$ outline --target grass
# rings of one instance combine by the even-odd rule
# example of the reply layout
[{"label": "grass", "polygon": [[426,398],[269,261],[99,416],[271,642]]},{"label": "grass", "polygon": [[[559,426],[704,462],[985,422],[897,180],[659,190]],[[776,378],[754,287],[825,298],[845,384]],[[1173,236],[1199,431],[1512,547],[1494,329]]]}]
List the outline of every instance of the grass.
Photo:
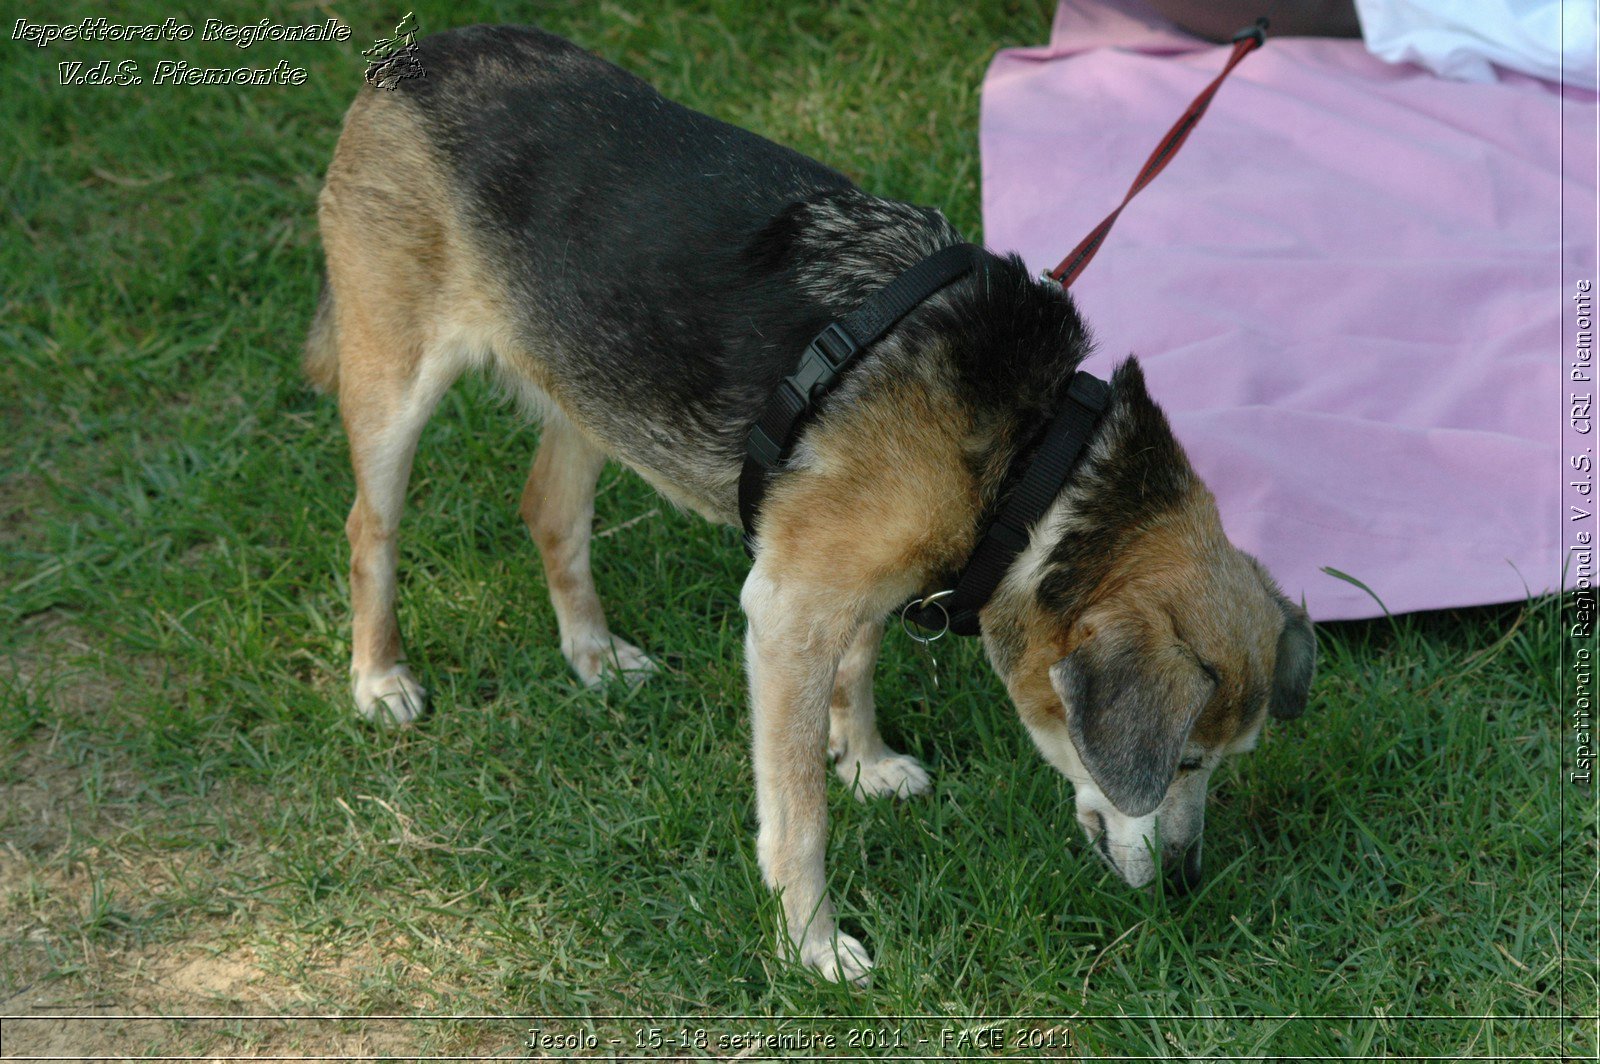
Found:
[{"label": "grass", "polygon": [[[877,683],[889,737],[935,772],[934,794],[915,803],[858,805],[834,787],[830,871],[845,927],[865,937],[881,965],[868,992],[825,985],[773,958],[776,912],[755,869],[737,591],[745,566],[734,535],[673,511],[629,472],[602,477],[596,574],[615,627],[672,666],[638,691],[579,689],[557,651],[553,618],[514,503],[537,437],[475,383],[454,391],[423,439],[403,535],[401,627],[437,708],[422,727],[392,736],[359,725],[347,708],[343,518],[352,490],[335,408],[303,386],[295,362],[318,282],[314,197],[367,44],[398,15],[297,4],[290,22],[340,14],[355,30],[349,44],[8,45],[0,89],[0,419],[0,1014],[647,1015],[825,1017],[787,1029],[966,1033],[962,1055],[988,1056],[966,1015],[1075,1017],[1003,1023],[1008,1037],[1071,1028],[1081,1054],[1172,1058],[1593,1055],[1593,1026],[1559,1019],[1595,1002],[1592,797],[1561,789],[1558,602],[1326,626],[1312,711],[1219,776],[1208,815],[1206,887],[1185,901],[1123,888],[1087,853],[1071,816],[1070,788],[1037,757],[975,646],[941,647],[942,692],[930,701],[916,648],[891,637]],[[994,49],[1046,39],[1048,3],[697,3],[544,3],[540,21],[650,78],[672,96],[830,161],[877,192],[941,206],[965,232],[978,233],[977,90]],[[517,1055],[527,1021],[172,1021],[9,1021],[4,1051]],[[307,84],[287,88],[59,87],[55,62],[83,57],[308,67]],[[528,18],[523,4],[424,5],[423,27]],[[179,20],[256,21],[264,11],[231,2]],[[597,1018],[592,1029],[633,1044],[648,1022]],[[172,12],[129,2],[112,17],[139,22]],[[755,1020],[695,1023],[716,1032],[778,1028]],[[112,13],[66,2],[50,18]]]}]

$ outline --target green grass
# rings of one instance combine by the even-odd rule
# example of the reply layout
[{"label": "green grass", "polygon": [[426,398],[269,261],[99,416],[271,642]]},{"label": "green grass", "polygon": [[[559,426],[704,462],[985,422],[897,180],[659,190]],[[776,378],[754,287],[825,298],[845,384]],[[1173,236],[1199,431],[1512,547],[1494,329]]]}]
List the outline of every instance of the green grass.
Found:
[{"label": "green grass", "polygon": [[[0,81],[0,896],[0,1014],[68,1009],[158,1013],[830,1015],[839,1033],[883,1015],[1066,1016],[1086,1054],[1177,1057],[1593,1054],[1592,1026],[1556,1019],[1594,1005],[1593,798],[1573,790],[1562,837],[1557,602],[1324,627],[1311,712],[1218,776],[1208,814],[1206,886],[1189,900],[1123,889],[1086,850],[1072,818],[1070,788],[1036,755],[976,646],[940,647],[942,692],[929,702],[915,648],[891,636],[876,686],[890,740],[930,764],[936,789],[922,801],[859,805],[833,787],[829,870],[845,928],[864,937],[880,964],[870,991],[831,987],[773,959],[776,912],[756,872],[737,590],[746,567],[734,535],[673,511],[631,474],[608,468],[598,503],[597,578],[615,628],[671,665],[638,691],[584,692],[561,660],[534,553],[514,507],[537,436],[475,383],[454,391],[423,438],[403,533],[401,628],[437,707],[420,728],[389,736],[358,724],[347,707],[343,518],[352,489],[334,404],[304,387],[295,364],[318,284],[314,196],[362,65],[357,53],[395,19],[332,7],[355,28],[350,44],[24,46],[7,40]],[[968,233],[978,234],[977,93],[994,49],[1047,38],[1048,3],[700,3],[539,4],[542,23],[641,73],[679,99],[830,161],[876,192],[940,206]],[[519,1021],[264,1024],[122,1021],[72,1028],[99,1052],[327,1049],[516,1055]],[[53,84],[61,57],[307,65],[308,84],[290,88],[64,88]],[[417,5],[423,28],[529,17],[525,4]],[[42,19],[164,17],[149,5],[61,5]],[[268,11],[233,2],[179,16],[254,21]],[[627,1020],[596,1020],[596,1030],[634,1036]],[[905,1023],[912,1036],[966,1021]]]}]

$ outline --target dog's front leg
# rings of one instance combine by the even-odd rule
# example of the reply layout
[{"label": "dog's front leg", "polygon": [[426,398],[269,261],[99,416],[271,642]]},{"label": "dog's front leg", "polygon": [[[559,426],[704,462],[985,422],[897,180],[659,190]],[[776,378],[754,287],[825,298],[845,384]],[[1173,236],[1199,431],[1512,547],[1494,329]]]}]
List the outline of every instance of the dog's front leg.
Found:
[{"label": "dog's front leg", "polygon": [[824,862],[827,833],[826,778],[829,702],[838,662],[859,624],[857,619],[819,607],[818,596],[770,577],[759,560],[743,587],[741,602],[748,620],[747,659],[752,695],[753,757],[759,820],[758,857],[766,884],[779,895],[789,941],[801,961],[831,980],[865,984],[872,962],[865,948],[854,938],[838,931],[826,888]]},{"label": "dog's front leg", "polygon": [[830,707],[829,754],[835,761],[837,773],[859,800],[885,795],[904,797],[925,793],[929,787],[928,773],[914,757],[897,753],[886,745],[878,730],[874,706],[873,673],[884,628],[880,620],[862,625],[838,666]]}]

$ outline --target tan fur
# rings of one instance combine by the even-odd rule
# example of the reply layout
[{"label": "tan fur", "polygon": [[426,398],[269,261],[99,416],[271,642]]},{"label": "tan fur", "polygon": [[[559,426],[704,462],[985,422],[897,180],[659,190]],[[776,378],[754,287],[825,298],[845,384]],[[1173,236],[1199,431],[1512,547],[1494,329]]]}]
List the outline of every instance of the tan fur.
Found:
[{"label": "tan fur", "polygon": [[303,352],[302,368],[309,381],[322,393],[331,394],[336,391],[338,379],[338,348],[331,291],[324,285]]},{"label": "tan fur", "polygon": [[915,759],[892,751],[884,742],[877,728],[873,690],[873,675],[883,631],[881,621],[863,625],[838,664],[830,708],[828,752],[835,763],[837,774],[859,800],[880,796],[907,797],[925,792],[929,786],[928,774]]},{"label": "tan fur", "polygon": [[605,454],[559,414],[546,418],[540,446],[522,496],[520,513],[541,554],[549,594],[557,619],[563,653],[586,684],[597,684],[608,670],[635,681],[656,667],[639,649],[611,635],[593,581],[590,562],[595,486],[604,462]]},{"label": "tan fur", "polygon": [[795,576],[839,586],[844,595],[868,594],[888,581],[902,599],[918,590],[921,581],[970,554],[980,502],[961,455],[963,420],[954,406],[915,384],[891,385],[860,400],[807,435],[797,467],[774,485],[764,503],[759,528],[764,550],[773,549],[814,571]]},{"label": "tan fur", "polygon": [[[808,438],[808,455],[769,492],[761,517],[762,550],[740,600],[750,621],[747,648],[752,687],[753,745],[760,826],[758,851],[766,881],[780,894],[789,933],[800,960],[839,980],[864,981],[871,962],[860,943],[837,930],[823,880],[823,853],[827,832],[825,753],[830,745],[840,756],[839,774],[861,794],[913,794],[927,788],[927,776],[914,760],[891,752],[879,737],[871,705],[870,672],[883,617],[933,573],[970,550],[977,498],[959,459],[960,426],[952,411],[936,408],[925,391],[909,386],[867,396]],[[943,516],[949,524],[928,521],[930,514]]]},{"label": "tan fur", "polygon": [[[306,348],[306,369],[316,384],[336,386],[356,477],[356,498],[346,527],[351,547],[352,674],[358,706],[367,717],[405,725],[419,714],[426,694],[407,669],[395,613],[396,536],[416,441],[442,395],[466,368],[487,365],[494,350],[516,361],[519,389],[537,405],[548,399],[549,384],[533,358],[520,357],[504,312],[505,296],[456,213],[455,200],[407,103],[390,93],[366,92],[352,105],[318,203],[327,261],[328,289]],[[550,421],[523,500],[523,514],[544,558],[565,651],[584,682],[596,683],[607,667],[636,675],[654,667],[637,649],[610,637],[588,571],[588,541],[594,483],[604,457],[558,415]]]},{"label": "tan fur", "polygon": [[[1284,621],[1254,562],[1227,543],[1212,496],[1198,485],[1162,521],[1141,531],[1118,551],[1112,569],[1072,622],[1040,608],[1036,599],[1014,587],[991,608],[1011,612],[1024,633],[1019,658],[1005,674],[1009,692],[1041,752],[1074,783],[1079,824],[1126,881],[1140,886],[1157,872],[1150,842],[1159,835],[1168,869],[1199,853],[1207,778],[1225,754],[1250,748],[1264,718],[1276,642]],[[1187,733],[1185,760],[1200,766],[1174,779],[1161,806],[1150,815],[1127,816],[1112,806],[1086,768],[1069,727],[1065,696],[1052,682],[1051,668],[1091,641],[1130,631],[1154,633],[1157,643],[1142,661],[1152,687],[1178,687],[1205,663],[1221,678]],[[1181,729],[1188,706],[1163,703],[1153,706]]]},{"label": "tan fur", "polygon": [[[1240,678],[1252,675],[1266,681],[1282,619],[1262,590],[1261,581],[1250,562],[1226,540],[1211,493],[1197,486],[1164,522],[1144,531],[1119,553],[1115,567],[1073,624],[1037,607],[1028,610],[1023,621],[1026,642],[1010,691],[1026,724],[1064,723],[1065,709],[1049,680],[1048,669],[1102,627],[1137,619],[1187,645],[1226,679],[1194,727],[1193,740],[1207,748],[1223,748],[1259,717],[1246,707],[1247,697],[1259,703],[1266,689],[1246,689]],[[1173,628],[1176,616],[1188,618],[1182,632]],[[1233,633],[1247,631],[1250,637],[1239,643]]]},{"label": "tan fur", "polygon": [[[406,724],[420,713],[425,694],[406,668],[395,613],[396,535],[415,444],[435,404],[456,376],[447,366],[425,375],[421,367],[437,290],[432,284],[432,269],[442,257],[446,200],[442,181],[412,138],[417,132],[400,107],[366,93],[352,106],[319,203],[332,305],[313,334],[307,362],[316,379],[338,384],[341,413],[350,442],[358,492],[346,526],[351,547],[352,673],[358,704],[367,716]],[[336,361],[325,353],[330,339],[337,349]],[[365,283],[373,276],[384,278],[381,284]]]}]

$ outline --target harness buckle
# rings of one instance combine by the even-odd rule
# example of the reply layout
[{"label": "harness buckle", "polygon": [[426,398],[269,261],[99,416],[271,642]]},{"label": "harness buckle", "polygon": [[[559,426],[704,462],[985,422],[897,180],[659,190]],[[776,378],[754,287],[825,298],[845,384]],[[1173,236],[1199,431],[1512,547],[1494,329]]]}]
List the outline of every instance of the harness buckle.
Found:
[{"label": "harness buckle", "polygon": [[753,426],[747,440],[746,447],[747,455],[764,469],[769,469],[780,463],[784,456],[784,449],[781,443],[772,439],[770,435],[759,424]]},{"label": "harness buckle", "polygon": [[751,429],[746,442],[746,454],[766,470],[778,466],[787,456],[790,439],[777,437],[763,423],[772,409],[787,410],[792,418],[820,399],[831,386],[839,371],[861,350],[861,346],[849,332],[837,322],[832,322],[807,345],[796,370],[780,382],[768,409]]},{"label": "harness buckle", "polygon": [[838,322],[831,322],[812,342],[829,360],[835,368],[853,356],[861,348],[852,335]]},{"label": "harness buckle", "polygon": [[797,370],[786,379],[807,403],[816,401],[831,385],[840,367],[849,361],[861,348],[852,335],[837,322],[832,322],[807,345]]}]

